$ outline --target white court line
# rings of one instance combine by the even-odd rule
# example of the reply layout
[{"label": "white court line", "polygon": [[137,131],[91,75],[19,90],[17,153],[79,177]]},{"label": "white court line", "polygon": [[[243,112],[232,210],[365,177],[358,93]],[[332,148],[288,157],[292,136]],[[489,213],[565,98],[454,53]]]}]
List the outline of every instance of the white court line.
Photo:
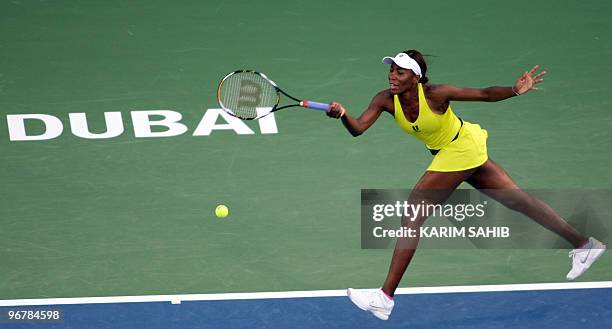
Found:
[{"label": "white court line", "polygon": [[[313,291],[292,291],[270,292],[232,293],[204,294],[160,295],[125,296],[95,297],[55,298],[0,300],[0,307],[5,306],[59,305],[80,304],[130,303],[155,302],[170,302],[174,304],[179,304],[183,301],[211,301],[234,300],[268,299],[291,298],[334,297],[346,296],[346,290],[315,290]],[[595,282],[553,283],[517,284],[495,285],[452,286],[430,287],[398,288],[395,294],[425,294],[448,293],[493,292],[526,291],[551,290],[582,289],[612,288],[612,281]]]}]

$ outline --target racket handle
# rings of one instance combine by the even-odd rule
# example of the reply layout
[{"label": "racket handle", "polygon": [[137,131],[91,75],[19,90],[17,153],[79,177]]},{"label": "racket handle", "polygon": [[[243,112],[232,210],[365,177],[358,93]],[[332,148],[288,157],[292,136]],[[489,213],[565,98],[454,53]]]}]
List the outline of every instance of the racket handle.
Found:
[{"label": "racket handle", "polygon": [[300,105],[307,108],[319,110],[327,112],[330,108],[330,105],[325,103],[321,103],[312,101],[302,101],[301,100]]}]

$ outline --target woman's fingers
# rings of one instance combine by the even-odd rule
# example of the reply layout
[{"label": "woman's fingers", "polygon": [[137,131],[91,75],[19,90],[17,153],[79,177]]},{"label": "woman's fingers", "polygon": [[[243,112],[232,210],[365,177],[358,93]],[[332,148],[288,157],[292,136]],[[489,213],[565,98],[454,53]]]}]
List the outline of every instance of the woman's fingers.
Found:
[{"label": "woman's fingers", "polygon": [[330,109],[327,113],[327,116],[334,118],[339,118],[343,115],[345,111],[340,103],[335,102],[331,102],[333,103],[330,103]]}]

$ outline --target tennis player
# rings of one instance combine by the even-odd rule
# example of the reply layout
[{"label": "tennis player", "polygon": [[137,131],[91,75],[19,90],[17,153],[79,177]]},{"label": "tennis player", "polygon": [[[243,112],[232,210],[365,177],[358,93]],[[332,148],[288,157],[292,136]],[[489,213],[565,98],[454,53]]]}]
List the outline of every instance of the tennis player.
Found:
[{"label": "tennis player", "polygon": [[[426,171],[416,184],[408,202],[434,204],[443,203],[458,186],[465,181],[498,201],[509,208],[520,212],[569,241],[576,248],[569,254],[572,259],[572,267],[566,277],[572,281],[582,274],[602,255],[606,246],[594,238],[587,238],[573,228],[548,205],[523,191],[500,165],[487,156],[487,131],[476,124],[462,120],[451,110],[450,101],[472,101],[495,102],[523,95],[532,90],[538,90],[536,85],[542,82],[545,71],[538,72],[538,65],[520,76],[512,87],[463,88],[448,84],[428,84],[427,66],[421,53],[415,49],[398,53],[395,57],[384,57],[382,61],[390,67],[388,77],[389,87],[375,95],[368,107],[358,118],[353,118],[340,103],[332,102],[327,116],[341,119],[342,123],[353,136],[359,136],[371,126],[384,111],[393,115],[396,122],[403,131],[423,142],[434,158]],[[402,238],[397,240],[387,277],[381,290],[348,289],[348,296],[357,306],[383,320],[388,318],[394,306],[393,295],[415,252],[418,242],[418,238]],[[411,214],[414,221],[402,220],[402,225],[418,228],[423,224],[426,218],[420,214]]]}]

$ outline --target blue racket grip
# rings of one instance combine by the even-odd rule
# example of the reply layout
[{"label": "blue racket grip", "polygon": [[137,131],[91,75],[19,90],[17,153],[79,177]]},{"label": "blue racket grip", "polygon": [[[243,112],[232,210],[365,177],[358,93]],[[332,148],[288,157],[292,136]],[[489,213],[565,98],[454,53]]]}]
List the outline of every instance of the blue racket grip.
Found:
[{"label": "blue racket grip", "polygon": [[330,107],[330,105],[329,104],[311,101],[304,101],[300,102],[300,105],[304,107],[318,110],[325,111],[325,112],[329,111]]}]

